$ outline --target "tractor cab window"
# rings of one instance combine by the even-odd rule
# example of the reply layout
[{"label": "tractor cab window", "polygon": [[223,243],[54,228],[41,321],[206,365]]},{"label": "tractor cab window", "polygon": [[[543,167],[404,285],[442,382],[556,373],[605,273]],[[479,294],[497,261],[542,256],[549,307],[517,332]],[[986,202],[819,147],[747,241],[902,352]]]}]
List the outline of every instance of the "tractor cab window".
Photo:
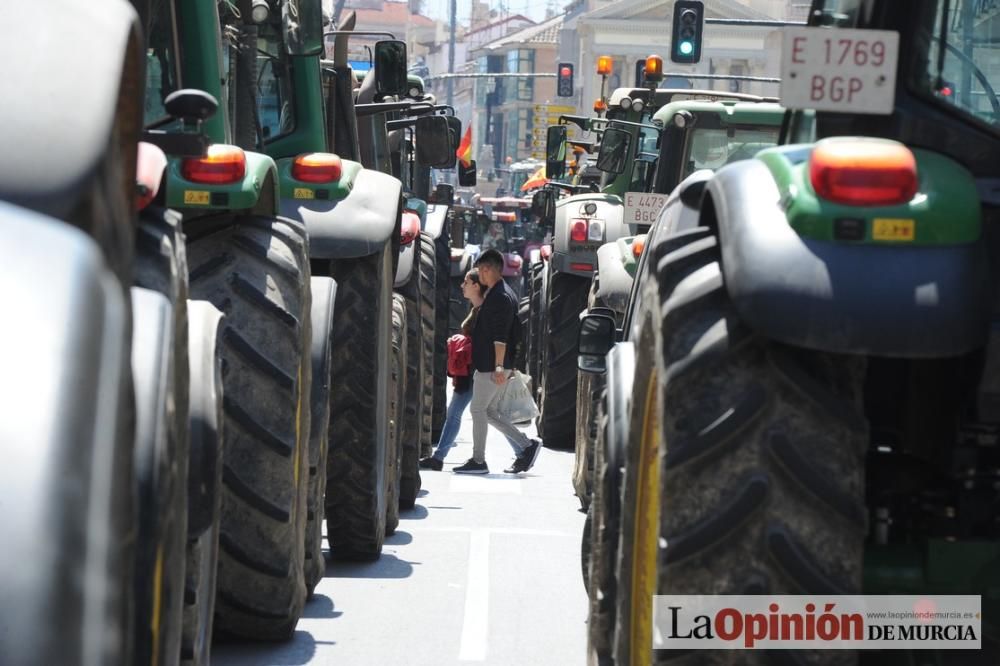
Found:
[{"label": "tractor cab window", "polygon": [[265,141],[291,132],[295,126],[292,83],[292,72],[279,25],[262,26],[258,41],[257,104],[262,139]]},{"label": "tractor cab window", "polygon": [[911,82],[915,91],[986,123],[996,129],[1000,129],[1000,99],[997,92],[1000,88],[1000,16],[995,3],[938,0],[931,25],[920,34],[927,51]]},{"label": "tractor cab window", "polygon": [[730,127],[721,129],[695,129],[687,144],[688,151],[683,178],[700,169],[717,169],[723,165],[752,157],[761,150],[776,145],[779,132],[779,127]]},{"label": "tractor cab window", "polygon": [[147,30],[148,42],[146,57],[146,81],[144,115],[144,125],[164,127],[170,119],[164,108],[163,102],[166,97],[180,88],[180,73],[178,64],[176,26],[173,15],[173,3],[165,0],[152,3]]}]

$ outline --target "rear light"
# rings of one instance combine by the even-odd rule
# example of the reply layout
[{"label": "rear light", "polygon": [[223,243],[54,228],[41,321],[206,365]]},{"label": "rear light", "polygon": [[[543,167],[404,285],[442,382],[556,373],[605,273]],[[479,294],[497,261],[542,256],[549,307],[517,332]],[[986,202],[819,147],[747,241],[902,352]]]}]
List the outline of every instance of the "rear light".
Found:
[{"label": "rear light", "polygon": [[401,226],[401,235],[400,240],[402,245],[408,244],[418,237],[420,232],[420,219],[418,214],[411,211],[404,211],[402,215]]},{"label": "rear light", "polygon": [[810,156],[809,169],[810,181],[817,195],[829,201],[852,206],[881,206],[902,204],[911,200],[917,192],[918,184],[916,163],[913,153],[904,145],[893,141],[878,139],[844,138],[820,140]]},{"label": "rear light", "polygon": [[646,235],[636,236],[632,242],[631,248],[634,259],[639,259],[644,249]]},{"label": "rear light", "polygon": [[588,233],[588,240],[593,241],[599,241],[603,240],[604,233],[603,222],[596,220],[592,220],[589,222]]},{"label": "rear light", "polygon": [[342,171],[342,161],[338,155],[329,153],[306,153],[295,158],[292,164],[291,171],[292,177],[298,181],[312,183],[326,183],[338,181],[341,177]]},{"label": "rear light", "polygon": [[224,144],[216,144],[210,146],[205,156],[198,158],[187,158],[183,160],[181,167],[181,175],[187,180],[198,183],[214,185],[235,183],[242,180],[246,173],[246,157],[244,151],[236,146]]},{"label": "rear light", "polygon": [[571,221],[570,232],[570,239],[575,242],[584,242],[587,240],[588,226],[586,221],[580,219]]},{"label": "rear light", "polygon": [[543,260],[546,260],[550,258],[552,253],[552,249],[551,245],[543,245],[540,249],[540,255]]},{"label": "rear light", "polygon": [[520,268],[522,264],[522,260],[520,256],[515,254],[511,254],[513,255],[508,255],[506,262],[509,267],[514,268]]},{"label": "rear light", "polygon": [[593,271],[593,264],[587,263],[570,263],[570,269],[580,271]]}]

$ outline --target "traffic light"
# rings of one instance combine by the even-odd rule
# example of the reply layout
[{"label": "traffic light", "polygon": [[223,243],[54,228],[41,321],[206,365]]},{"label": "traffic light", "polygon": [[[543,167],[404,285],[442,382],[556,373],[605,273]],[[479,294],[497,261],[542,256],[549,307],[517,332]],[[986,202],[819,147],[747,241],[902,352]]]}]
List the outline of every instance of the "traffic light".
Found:
[{"label": "traffic light", "polygon": [[675,0],[672,28],[671,60],[678,63],[691,64],[699,62],[701,54],[701,41],[704,17],[704,4],[699,0]]},{"label": "traffic light", "polygon": [[557,97],[574,97],[574,92],[573,78],[574,68],[572,63],[559,63],[557,73]]}]

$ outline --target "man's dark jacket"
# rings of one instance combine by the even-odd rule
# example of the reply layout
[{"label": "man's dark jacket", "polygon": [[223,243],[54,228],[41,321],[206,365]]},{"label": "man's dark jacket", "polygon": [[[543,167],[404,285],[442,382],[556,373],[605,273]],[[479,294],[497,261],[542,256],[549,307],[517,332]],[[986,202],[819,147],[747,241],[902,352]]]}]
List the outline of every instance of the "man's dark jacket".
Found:
[{"label": "man's dark jacket", "polygon": [[496,367],[494,342],[501,342],[507,345],[504,358],[504,368],[513,369],[516,347],[519,342],[519,322],[517,318],[517,298],[505,281],[501,280],[488,291],[479,311],[472,334],[472,352],[473,364],[476,371],[492,373]]}]

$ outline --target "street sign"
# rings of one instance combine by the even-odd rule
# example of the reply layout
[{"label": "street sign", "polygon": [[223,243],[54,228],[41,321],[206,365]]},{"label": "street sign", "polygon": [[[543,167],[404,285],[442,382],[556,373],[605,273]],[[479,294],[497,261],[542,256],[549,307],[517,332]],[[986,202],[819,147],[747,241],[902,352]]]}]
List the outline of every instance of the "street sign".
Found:
[{"label": "street sign", "polygon": [[624,198],[624,207],[623,222],[627,224],[652,225],[667,201],[668,196],[664,194],[655,194],[639,192],[626,192]]},{"label": "street sign", "polygon": [[893,112],[899,43],[899,32],[869,30],[787,27],[783,33],[780,97],[785,108],[810,109],[857,114],[889,114]]},{"label": "street sign", "polygon": [[534,113],[542,115],[552,113],[558,114],[565,113],[575,113],[577,107],[565,105],[545,104],[535,104],[533,107]]}]

